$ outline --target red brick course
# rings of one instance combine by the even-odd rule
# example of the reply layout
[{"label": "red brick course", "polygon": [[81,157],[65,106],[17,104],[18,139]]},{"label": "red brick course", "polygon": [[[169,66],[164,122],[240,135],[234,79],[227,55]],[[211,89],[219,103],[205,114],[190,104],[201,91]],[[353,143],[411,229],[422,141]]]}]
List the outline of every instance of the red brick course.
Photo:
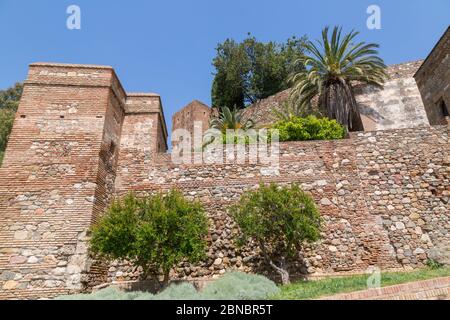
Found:
[{"label": "red brick course", "polygon": [[318,300],[450,300],[450,277],[443,277],[434,279],[391,286],[348,293],[345,293],[332,296],[324,297]]}]

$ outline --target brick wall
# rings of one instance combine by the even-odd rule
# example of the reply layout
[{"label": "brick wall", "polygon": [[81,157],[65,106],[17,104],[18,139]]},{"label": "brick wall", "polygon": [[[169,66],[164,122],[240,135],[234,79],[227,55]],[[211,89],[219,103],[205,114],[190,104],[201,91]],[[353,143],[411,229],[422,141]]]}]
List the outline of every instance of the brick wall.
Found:
[{"label": "brick wall", "polygon": [[[159,97],[153,94],[132,94],[127,97],[112,67],[38,63],[31,66],[6,152],[5,160],[0,170],[0,298],[32,298],[52,296],[70,292],[78,292],[107,281],[107,265],[87,258],[87,230],[103,213],[114,194],[119,156],[123,155],[130,148],[137,147],[142,155],[165,151],[167,147],[167,133]],[[137,137],[136,144],[129,145],[130,136]],[[126,157],[122,157],[121,162],[126,163]]]},{"label": "brick wall", "polygon": [[112,68],[104,67],[33,64],[30,69],[7,149],[5,161],[0,171],[0,288],[0,297],[42,296],[82,289],[85,275],[89,267],[86,257],[86,229],[95,215],[103,211],[108,190],[105,182],[108,173],[105,167],[107,160],[99,162],[99,154],[103,152],[109,140],[117,140],[119,127],[109,123],[113,114],[114,99],[110,88],[115,76]]},{"label": "brick wall", "polygon": [[[193,135],[196,129],[202,135],[209,127],[210,119],[212,115],[212,110],[206,105],[198,100],[194,100],[186,106],[172,116],[172,133],[179,129],[187,130],[191,135],[191,139],[193,139]],[[172,141],[172,146],[176,145],[176,141]]]},{"label": "brick wall", "polygon": [[324,297],[318,300],[450,300],[450,277],[444,277],[442,278],[434,279],[397,285],[360,291],[349,293],[345,293],[327,297]]}]

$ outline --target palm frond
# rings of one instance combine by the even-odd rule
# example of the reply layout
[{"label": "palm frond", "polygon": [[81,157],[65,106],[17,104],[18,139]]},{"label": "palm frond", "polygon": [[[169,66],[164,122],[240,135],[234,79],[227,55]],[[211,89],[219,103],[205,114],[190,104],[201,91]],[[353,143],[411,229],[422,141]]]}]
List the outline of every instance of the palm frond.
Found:
[{"label": "palm frond", "polygon": [[343,125],[352,130],[362,130],[362,124],[353,91],[352,83],[356,82],[369,85],[382,86],[387,78],[385,62],[378,56],[379,45],[365,42],[353,43],[359,32],[353,30],[343,36],[341,27],[334,27],[330,37],[330,27],[325,27],[322,31],[322,39],[316,43],[309,41],[305,44],[306,55],[302,61],[306,69],[291,76],[292,87],[291,98],[302,105],[308,104],[314,97],[319,96],[319,107],[327,110],[328,116],[336,119]]},{"label": "palm frond", "polygon": [[255,124],[252,119],[243,120],[243,112],[235,107],[232,111],[229,107],[223,107],[220,112],[218,116],[214,118],[210,121],[210,127],[214,129],[220,130],[224,134],[228,129],[235,130],[241,129],[246,130],[253,128]]}]

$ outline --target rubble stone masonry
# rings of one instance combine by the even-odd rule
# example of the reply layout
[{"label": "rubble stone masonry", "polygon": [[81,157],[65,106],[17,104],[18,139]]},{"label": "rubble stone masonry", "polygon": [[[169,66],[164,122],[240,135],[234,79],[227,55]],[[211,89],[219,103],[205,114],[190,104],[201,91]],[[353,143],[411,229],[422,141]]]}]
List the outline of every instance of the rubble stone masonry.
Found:
[{"label": "rubble stone masonry", "polygon": [[445,256],[448,252],[450,221],[450,167],[449,126],[425,127],[358,133],[345,140],[281,143],[279,168],[268,168],[261,164],[234,164],[174,165],[167,153],[167,135],[160,97],[154,94],[126,94],[112,68],[99,66],[32,64],[0,174],[0,298],[40,298],[87,290],[93,286],[108,281],[137,279],[139,271],[120,262],[110,266],[88,259],[88,229],[102,214],[113,196],[121,196],[132,190],[140,194],[179,188],[188,198],[200,200],[206,207],[210,222],[208,259],[199,265],[182,264],[173,270],[172,278],[195,278],[216,276],[230,269],[265,272],[258,250],[251,246],[239,250],[232,242],[237,229],[226,210],[246,190],[257,187],[260,182],[298,183],[314,197],[324,218],[323,240],[307,248],[292,270],[316,275],[364,271],[371,266],[387,269],[423,267],[428,258]]},{"label": "rubble stone masonry", "polygon": [[[198,199],[205,205],[211,221],[208,260],[198,266],[180,265],[173,274],[174,278],[208,277],[221,274],[230,269],[265,272],[257,251],[252,248],[236,249],[233,244],[233,236],[237,231],[232,219],[227,215],[227,208],[236,201],[245,190],[257,188],[260,182],[298,183],[313,195],[325,220],[325,225],[322,242],[307,249],[296,269],[318,277],[325,274],[363,272],[369,267],[374,266],[384,269],[421,268],[431,256],[440,258],[448,254],[449,247],[450,211],[449,199],[450,191],[450,152],[448,136],[449,126],[425,127],[354,134],[350,139],[335,141],[281,143],[280,147],[281,157],[279,170],[269,170],[262,164],[173,165],[169,155],[158,155],[152,163],[122,166],[117,174],[120,184],[116,184],[116,193],[122,195],[132,190],[143,195],[175,187],[183,191],[188,198]],[[109,281],[136,280],[140,270],[115,263],[110,269]]]}]

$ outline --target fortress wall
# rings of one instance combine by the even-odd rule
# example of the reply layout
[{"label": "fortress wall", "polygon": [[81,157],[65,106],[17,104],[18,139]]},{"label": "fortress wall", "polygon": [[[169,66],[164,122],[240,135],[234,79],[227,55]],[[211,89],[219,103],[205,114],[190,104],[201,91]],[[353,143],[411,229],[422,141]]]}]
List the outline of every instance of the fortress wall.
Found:
[{"label": "fortress wall", "polygon": [[[365,131],[388,130],[394,129],[411,128],[429,125],[427,116],[418,87],[414,78],[414,73],[419,69],[423,60],[388,66],[387,71],[389,78],[386,82],[383,88],[377,88],[373,86],[363,85],[355,85],[355,95],[361,114]],[[271,110],[274,108],[279,109],[283,107],[283,103],[289,99],[290,95],[290,90],[285,90],[275,95],[262,100],[245,109],[244,113],[244,117],[253,119],[260,127],[278,121]],[[317,100],[312,102],[317,104]]]},{"label": "fortress wall", "polygon": [[428,258],[448,261],[450,254],[450,165],[449,126],[438,126],[399,130],[383,131],[361,134],[356,144],[356,150],[358,158],[359,175],[361,179],[360,191],[366,195],[368,210],[382,221],[384,228],[388,233],[390,241],[394,248],[397,261],[404,266],[418,267]]},{"label": "fortress wall", "polygon": [[387,70],[389,78],[382,88],[367,85],[363,86],[357,86],[355,89],[356,98],[363,120],[365,131],[369,131],[410,128],[429,125],[428,120],[417,84],[413,77],[414,74],[421,65],[423,61],[414,61],[416,62],[405,63],[389,66]]},{"label": "fortress wall", "polygon": [[[140,170],[153,161],[155,153],[162,152],[166,150],[167,143],[161,116],[161,108],[159,96],[155,95],[151,96],[135,95],[130,95],[126,104],[126,114],[124,120],[119,153],[119,166],[117,172],[117,178],[115,184],[120,188],[121,184],[126,182],[128,176],[138,176],[136,170]],[[127,171],[131,169],[133,173]]]},{"label": "fortress wall", "polygon": [[107,67],[35,64],[30,66],[30,70],[7,149],[5,162],[0,170],[0,298],[36,298],[78,291],[84,288],[92,279],[86,276],[91,266],[87,258],[86,232],[95,216],[104,211],[106,202],[113,190],[107,185],[115,166],[105,152],[111,141],[118,142],[120,133],[121,109],[120,102],[125,97],[112,68]]},{"label": "fortress wall", "polygon": [[[422,96],[429,121],[431,125],[447,124],[450,119],[448,116],[448,112],[450,112],[450,26],[441,38],[438,43],[429,55],[422,66],[414,76],[416,80]],[[447,120],[442,108],[442,104],[444,103],[447,110]]]},{"label": "fortress wall", "polygon": [[[195,266],[184,264],[175,270],[173,277],[180,278],[218,275],[230,269],[265,272],[257,250],[250,247],[239,250],[234,247],[232,239],[237,230],[227,212],[227,207],[237,201],[244,190],[256,188],[260,182],[298,183],[313,195],[326,222],[322,242],[305,249],[305,266],[300,263],[294,269],[316,275],[342,273],[364,272],[370,265],[385,269],[422,267],[430,256],[434,254],[436,244],[449,243],[450,197],[448,127],[428,127],[354,134],[351,139],[337,141],[299,142],[281,143],[280,170],[272,170],[261,164],[173,165],[169,155],[158,155],[151,164],[121,165],[121,184],[116,186],[117,195],[122,195],[132,190],[141,194],[146,194],[175,187],[183,191],[188,198],[200,200],[205,206],[211,221],[208,258],[205,263]],[[116,263],[110,269],[110,280],[134,280],[140,273],[135,269]]]},{"label": "fortress wall", "polygon": [[[174,114],[172,118],[172,133],[179,129],[186,130],[191,133],[191,140],[195,132],[199,132],[202,134],[209,129],[210,120],[213,115],[213,110],[203,103],[197,100],[195,100],[190,103]],[[176,146],[176,142],[172,140],[172,146],[175,147]]]},{"label": "fortress wall", "polygon": [[429,258],[448,256],[449,240],[450,153],[448,139],[449,126],[422,127],[353,134],[350,139],[335,141],[319,141],[282,143],[279,169],[259,163],[237,163],[175,165],[167,153],[167,136],[160,98],[154,94],[125,94],[112,68],[99,66],[34,64],[30,68],[3,165],[0,169],[0,298],[41,298],[82,291],[105,281],[137,279],[139,271],[123,263],[115,263],[111,266],[87,258],[88,229],[102,215],[112,198],[133,191],[142,194],[178,187],[188,198],[199,199],[205,206],[211,221],[208,260],[198,265],[183,264],[174,270],[173,278],[194,278],[218,275],[230,269],[267,273],[256,247],[236,248],[232,239],[237,230],[226,209],[238,200],[243,191],[258,187],[259,182],[298,183],[314,197],[325,220],[322,241],[307,248],[293,267],[294,273],[302,272],[315,275],[362,272],[372,265],[386,269],[422,267]]}]

